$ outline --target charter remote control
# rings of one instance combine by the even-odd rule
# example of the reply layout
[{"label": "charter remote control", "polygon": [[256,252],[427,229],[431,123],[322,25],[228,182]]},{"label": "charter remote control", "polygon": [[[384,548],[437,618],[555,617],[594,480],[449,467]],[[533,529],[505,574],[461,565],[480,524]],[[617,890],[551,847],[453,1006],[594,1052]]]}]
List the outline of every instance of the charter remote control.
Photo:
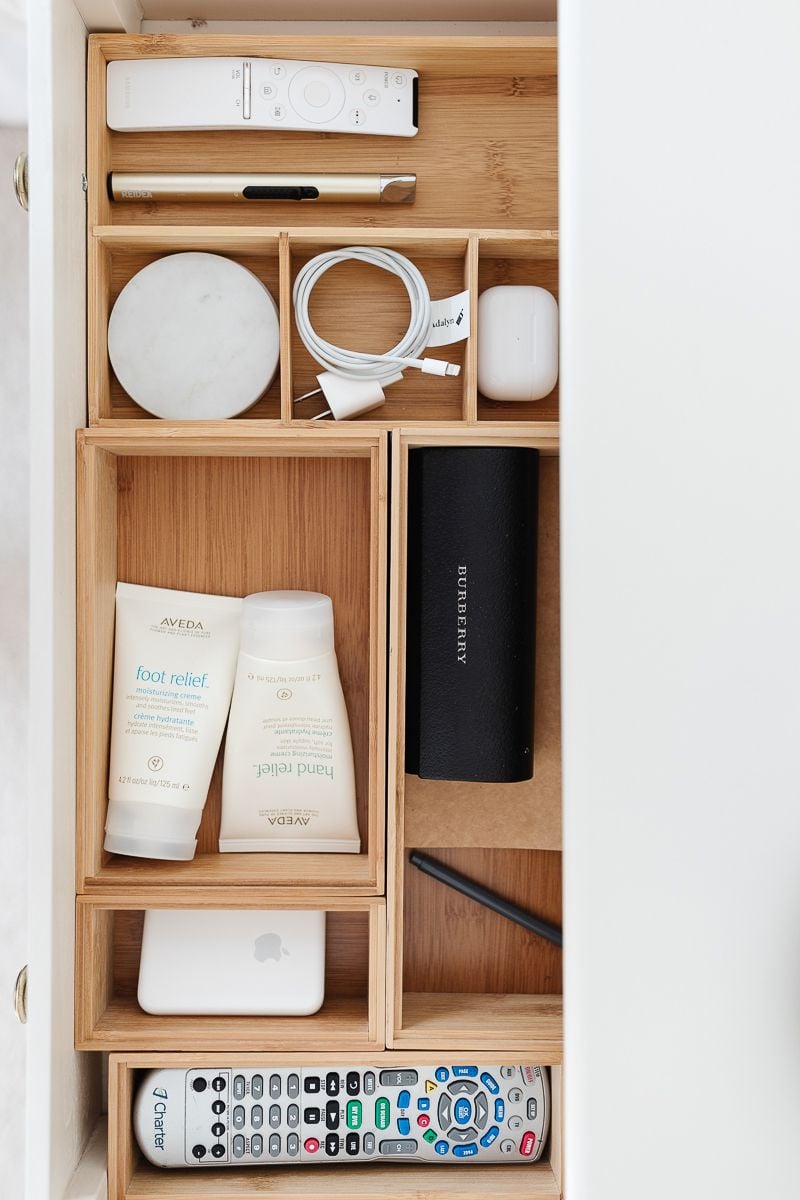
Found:
[{"label": "charter remote control", "polygon": [[317,1164],[365,1162],[516,1163],[535,1162],[542,1153],[550,1123],[550,1094],[546,1067],[523,1065],[478,1066],[469,1065],[409,1066],[227,1067],[149,1071],[139,1088],[134,1109],[134,1128],[139,1145],[149,1161],[160,1167]]},{"label": "charter remote control", "polygon": [[355,133],[410,137],[417,133],[418,74],[409,68],[255,58],[201,57],[172,59],[166,58],[111,61],[107,68],[107,124],[116,131],[172,131],[254,129]]}]

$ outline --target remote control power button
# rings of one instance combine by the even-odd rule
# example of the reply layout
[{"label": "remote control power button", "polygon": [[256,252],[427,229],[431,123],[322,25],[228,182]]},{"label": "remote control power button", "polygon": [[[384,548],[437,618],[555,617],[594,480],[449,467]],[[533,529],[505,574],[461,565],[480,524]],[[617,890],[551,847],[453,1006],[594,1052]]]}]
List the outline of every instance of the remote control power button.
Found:
[{"label": "remote control power button", "polygon": [[207,1080],[203,1077],[198,1077],[193,1080],[192,1085],[193,1090],[198,1093],[201,1093],[205,1091],[207,1087]]},{"label": "remote control power button", "polygon": [[534,1132],[530,1131],[526,1131],[523,1136],[520,1145],[520,1154],[525,1157],[530,1157],[532,1154],[535,1146],[536,1136]]},{"label": "remote control power button", "polygon": [[197,1159],[200,1160],[204,1158],[207,1152],[206,1147],[201,1144],[197,1144],[193,1147],[192,1152],[193,1156]]},{"label": "remote control power button", "polygon": [[504,1139],[500,1144],[501,1153],[507,1155],[513,1153],[516,1148],[515,1142],[511,1139]]},{"label": "remote control power button", "polygon": [[304,1143],[304,1148],[307,1153],[314,1154],[319,1151],[320,1145],[319,1140],[313,1137],[308,1137]]},{"label": "remote control power button", "polygon": [[366,71],[359,69],[353,69],[349,75],[350,81],[355,85],[363,84],[366,80]]},{"label": "remote control power button", "polygon": [[366,115],[363,109],[359,108],[355,108],[350,111],[349,118],[351,124],[357,127],[363,126],[366,121]]},{"label": "remote control power button", "polygon": [[405,87],[407,83],[407,77],[405,73],[400,71],[396,71],[389,76],[394,87],[400,88]]},{"label": "remote control power button", "polygon": [[380,94],[376,89],[371,89],[364,92],[363,97],[364,102],[367,106],[372,107],[379,105],[381,98]]}]

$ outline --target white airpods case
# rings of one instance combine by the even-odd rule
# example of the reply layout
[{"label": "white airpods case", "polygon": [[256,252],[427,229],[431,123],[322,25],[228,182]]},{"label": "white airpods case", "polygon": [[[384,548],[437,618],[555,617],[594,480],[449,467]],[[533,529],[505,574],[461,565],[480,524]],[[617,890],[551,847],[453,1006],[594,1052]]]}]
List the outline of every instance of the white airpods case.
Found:
[{"label": "white airpods case", "polygon": [[503,285],[489,288],[478,297],[478,389],[486,399],[501,401],[535,401],[548,395],[554,389],[558,375],[558,305],[552,294],[541,287],[525,285]]}]

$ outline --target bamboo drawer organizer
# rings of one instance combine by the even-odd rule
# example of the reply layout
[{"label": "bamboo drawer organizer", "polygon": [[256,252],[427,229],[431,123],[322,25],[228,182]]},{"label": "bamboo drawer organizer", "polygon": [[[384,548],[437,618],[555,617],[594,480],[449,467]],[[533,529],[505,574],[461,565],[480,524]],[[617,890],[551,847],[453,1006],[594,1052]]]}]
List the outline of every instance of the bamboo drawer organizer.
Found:
[{"label": "bamboo drawer organizer", "polygon": [[[561,1185],[561,952],[423,876],[407,863],[410,850],[422,847],[553,922],[561,919],[557,390],[536,404],[493,403],[478,393],[476,323],[478,294],[497,283],[533,283],[557,293],[556,44],[551,37],[94,36],[90,41],[88,69],[89,428],[78,435],[78,761],[76,979],[76,1046],[109,1051],[109,1194],[112,1200],[270,1196],[282,1198],[458,1196],[560,1200]],[[333,597],[338,655],[353,738],[361,851],[358,855],[218,854],[221,776],[218,763],[202,820],[196,858],[188,864],[127,859],[103,851],[113,662],[114,588],[117,580],[238,596],[275,587],[323,590]],[[529,784],[469,785],[422,780],[404,773],[405,520],[408,452],[426,444],[527,445],[541,450],[535,773]],[[141,1158],[131,1137],[130,1114],[136,1075],[149,1066],[232,1062],[387,1063],[451,1061],[455,1053],[474,1062],[529,1061],[553,1066],[553,1126],[545,1157],[532,1168],[380,1166],[158,1172]],[[261,277],[280,306],[280,368],[270,388],[244,416],[230,421],[171,424],[148,417],[114,379],[105,345],[109,312],[126,282],[148,262],[183,249],[225,253]],[[105,67],[110,59],[186,55],[249,55],[409,66],[420,72],[420,133],[413,140],[283,132],[116,134],[105,123]],[[458,378],[432,378],[410,370],[377,411],[343,424],[308,420],[322,405],[292,401],[315,386],[318,368],[296,336],[291,287],[300,265],[323,249],[353,244],[393,246],[418,264],[435,299],[468,288],[473,336],[446,351],[463,368]],[[157,1018],[140,1011],[135,998],[143,911],[171,907],[316,907],[327,912],[326,1001],[310,1018]],[[291,170],[299,165],[318,170],[415,171],[418,200],[413,207],[295,204],[113,204],[105,187],[110,170]],[[311,315],[323,335],[356,349],[388,348],[406,330],[407,304],[400,281],[348,263],[315,288]]]}]

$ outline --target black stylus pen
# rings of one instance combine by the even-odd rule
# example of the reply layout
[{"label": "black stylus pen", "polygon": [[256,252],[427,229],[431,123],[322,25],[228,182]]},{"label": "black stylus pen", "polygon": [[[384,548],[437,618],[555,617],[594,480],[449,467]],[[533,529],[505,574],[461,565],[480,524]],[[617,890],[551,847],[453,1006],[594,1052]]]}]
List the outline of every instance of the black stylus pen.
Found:
[{"label": "black stylus pen", "polygon": [[495,893],[444,864],[418,851],[412,851],[410,855],[411,864],[432,877],[456,890],[559,947],[563,945],[562,929],[542,920],[526,910],[504,899]]}]

